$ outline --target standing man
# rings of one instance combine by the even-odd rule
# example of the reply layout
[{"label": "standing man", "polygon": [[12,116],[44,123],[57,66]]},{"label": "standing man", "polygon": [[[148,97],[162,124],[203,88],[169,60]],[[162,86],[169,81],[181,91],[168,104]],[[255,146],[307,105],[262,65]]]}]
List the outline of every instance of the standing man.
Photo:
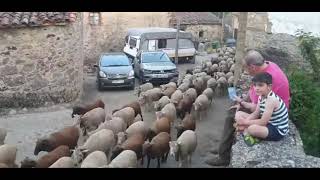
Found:
[{"label": "standing man", "polygon": [[[243,66],[246,71],[252,76],[253,76],[259,73],[265,72],[269,73],[272,77],[273,86],[272,87],[272,91],[276,93],[284,102],[288,110],[289,108],[290,95],[289,88],[289,83],[287,77],[277,64],[269,61],[265,61],[263,57],[259,52],[254,50],[249,50],[244,58]],[[235,127],[233,125],[235,121],[234,118],[226,118],[226,119],[222,136],[218,150],[210,151],[212,153],[220,155],[216,158],[206,160],[206,163],[213,166],[226,166],[229,164],[230,160],[231,149],[234,138]],[[249,100],[244,100],[238,97],[236,99],[237,105],[230,108],[237,108],[238,111],[240,107],[244,111],[248,113],[252,113],[255,109],[258,102],[258,96],[254,90],[253,85],[251,85],[248,94]]]}]

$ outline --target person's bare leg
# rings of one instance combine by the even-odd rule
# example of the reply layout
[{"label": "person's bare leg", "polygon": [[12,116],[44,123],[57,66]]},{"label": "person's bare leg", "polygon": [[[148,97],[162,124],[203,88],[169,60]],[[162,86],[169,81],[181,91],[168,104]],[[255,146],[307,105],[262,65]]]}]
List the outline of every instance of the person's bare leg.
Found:
[{"label": "person's bare leg", "polygon": [[264,139],[265,138],[268,136],[268,128],[266,126],[256,125],[252,125],[248,127],[247,130],[248,134],[252,135],[252,136]]}]

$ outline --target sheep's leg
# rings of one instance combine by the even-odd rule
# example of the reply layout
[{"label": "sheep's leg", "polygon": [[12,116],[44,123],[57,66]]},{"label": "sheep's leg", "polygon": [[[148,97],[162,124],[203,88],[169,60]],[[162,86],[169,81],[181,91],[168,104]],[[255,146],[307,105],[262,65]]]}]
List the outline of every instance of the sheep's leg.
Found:
[{"label": "sheep's leg", "polygon": [[147,164],[147,168],[149,168],[151,158],[148,154],[147,156],[147,160],[148,160]]},{"label": "sheep's leg", "polygon": [[167,162],[168,154],[169,156],[169,150],[166,154],[165,158],[165,162]]},{"label": "sheep's leg", "polygon": [[160,168],[160,157],[157,158],[157,164],[158,162],[157,167],[158,168]]},{"label": "sheep's leg", "polygon": [[141,118],[141,121],[143,121],[143,117],[141,112],[140,114]]},{"label": "sheep's leg", "polygon": [[182,168],[182,160],[180,160],[178,166],[180,168]]},{"label": "sheep's leg", "polygon": [[142,155],[141,162],[142,167],[144,163],[144,157]]}]

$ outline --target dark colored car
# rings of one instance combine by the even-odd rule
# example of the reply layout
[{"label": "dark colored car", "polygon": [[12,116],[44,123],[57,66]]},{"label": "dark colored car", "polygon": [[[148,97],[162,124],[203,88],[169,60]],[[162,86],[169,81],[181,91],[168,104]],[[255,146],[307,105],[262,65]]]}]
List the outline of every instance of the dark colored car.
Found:
[{"label": "dark colored car", "polygon": [[232,38],[231,39],[227,39],[226,42],[226,46],[229,47],[236,47],[236,40]]},{"label": "dark colored car", "polygon": [[123,53],[108,53],[101,55],[98,65],[94,65],[97,69],[97,81],[98,89],[101,90],[106,87],[129,87],[130,89],[134,89],[135,85],[134,71],[132,65],[132,63],[127,56]]},{"label": "dark colored car", "polygon": [[170,81],[170,80],[174,78],[178,78],[179,73],[175,64],[174,64],[166,53],[162,51],[143,51],[139,53],[138,53],[137,57],[134,61],[134,65],[135,75],[139,78],[141,83],[149,82],[154,83],[166,83]]}]

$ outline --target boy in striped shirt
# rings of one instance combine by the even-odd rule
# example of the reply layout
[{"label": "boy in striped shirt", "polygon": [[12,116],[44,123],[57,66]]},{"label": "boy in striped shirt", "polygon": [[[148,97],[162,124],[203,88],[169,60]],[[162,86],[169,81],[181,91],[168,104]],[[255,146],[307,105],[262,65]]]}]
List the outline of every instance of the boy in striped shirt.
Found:
[{"label": "boy in striped shirt", "polygon": [[283,100],[272,91],[272,77],[269,73],[264,72],[262,73],[256,74],[252,80],[254,85],[254,89],[257,95],[259,96],[258,103],[254,112],[250,114],[243,112],[238,112],[235,118],[237,123],[238,129],[243,130],[243,133],[246,143],[251,146],[258,142],[260,138],[261,139],[272,141],[277,141],[281,140],[284,136],[288,134],[289,130],[288,119],[288,111],[286,106]]}]

